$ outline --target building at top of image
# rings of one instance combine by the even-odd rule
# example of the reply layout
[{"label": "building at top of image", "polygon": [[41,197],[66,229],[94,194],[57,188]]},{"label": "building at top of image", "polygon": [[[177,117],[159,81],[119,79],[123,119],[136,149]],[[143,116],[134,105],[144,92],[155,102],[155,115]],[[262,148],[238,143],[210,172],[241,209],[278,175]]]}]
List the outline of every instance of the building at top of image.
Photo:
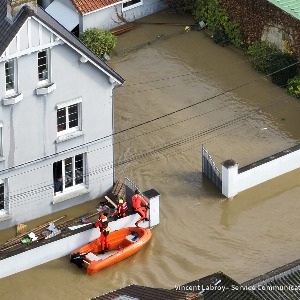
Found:
[{"label": "building at top of image", "polygon": [[131,22],[159,11],[167,7],[164,0],[108,0],[104,1],[92,0],[44,0],[39,2],[41,2],[44,9],[70,31],[77,35],[89,28],[94,27],[104,29],[110,29],[118,27],[125,24],[126,21]]},{"label": "building at top of image", "polygon": [[0,230],[97,198],[107,192],[113,186],[113,91],[115,87],[124,83],[124,79],[112,69],[100,58],[93,53],[71,33],[37,5],[37,1],[0,0]]}]

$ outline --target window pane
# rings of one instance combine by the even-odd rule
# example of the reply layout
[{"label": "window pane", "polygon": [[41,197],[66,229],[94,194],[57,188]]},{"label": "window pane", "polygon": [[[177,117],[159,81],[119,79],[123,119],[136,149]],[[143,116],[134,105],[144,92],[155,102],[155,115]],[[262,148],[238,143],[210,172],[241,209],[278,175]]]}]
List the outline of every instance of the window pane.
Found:
[{"label": "window pane", "polygon": [[58,109],[57,112],[57,131],[59,132],[65,130],[66,130],[66,108],[61,108],[63,109]]},{"label": "window pane", "polygon": [[133,6],[131,5],[137,4],[141,2],[141,0],[133,0],[129,1],[125,3],[123,3],[123,8]]},{"label": "window pane", "polygon": [[76,175],[75,182],[76,180],[75,184],[78,184],[83,183],[83,155],[81,154],[75,156],[75,173]]},{"label": "window pane", "polygon": [[54,194],[55,196],[57,192],[63,192],[63,184],[62,177],[63,179],[62,172],[62,161],[58,161],[53,163],[53,174],[54,190]]},{"label": "window pane", "polygon": [[12,60],[7,62],[5,64],[6,84],[6,91],[14,89],[14,61]]},{"label": "window pane", "polygon": [[69,114],[69,128],[72,128],[78,126],[78,104],[73,105],[69,106],[68,112]]},{"label": "window pane", "polygon": [[47,56],[47,51],[40,51],[42,52],[38,52],[38,65],[39,81],[46,80],[48,79],[48,73]]},{"label": "window pane", "polygon": [[73,162],[72,164],[73,159],[72,158],[69,158],[65,159],[65,188],[73,186]]},{"label": "window pane", "polygon": [[4,183],[1,183],[0,186],[0,210],[3,210],[4,208]]}]

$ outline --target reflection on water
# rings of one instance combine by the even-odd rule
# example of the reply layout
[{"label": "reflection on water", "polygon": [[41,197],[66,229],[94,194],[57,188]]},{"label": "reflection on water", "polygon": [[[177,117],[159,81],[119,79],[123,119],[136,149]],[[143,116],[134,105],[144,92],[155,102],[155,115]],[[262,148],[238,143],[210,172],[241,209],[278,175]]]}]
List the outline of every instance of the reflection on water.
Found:
[{"label": "reflection on water", "polygon": [[[68,256],[1,280],[1,299],[14,299],[21,294],[23,299],[31,299],[34,294],[40,299],[52,299],[53,295],[58,299],[87,299],[132,283],[156,287],[172,288],[176,285],[185,283],[221,270],[241,283],[279,266],[299,258],[300,237],[298,212],[300,207],[298,197],[300,190],[299,171],[295,171],[239,194],[233,200],[225,199],[215,187],[201,174],[201,145],[205,145],[218,164],[227,159],[233,159],[243,166],[296,144],[300,134],[298,118],[300,112],[299,103],[286,95],[284,91],[276,87],[261,75],[252,70],[246,57],[230,48],[219,47],[203,32],[184,32],[184,26],[168,26],[144,25],[119,37],[116,56],[109,62],[126,80],[126,85],[115,90],[115,131],[117,132],[156,118],[158,120],[115,135],[115,158],[117,163],[132,158],[129,163],[125,163],[116,168],[116,179],[122,179],[127,176],[134,180],[143,190],[154,188],[161,193],[161,223],[153,231],[152,241],[137,254],[120,263],[91,276],[86,275],[68,262]],[[152,22],[159,21],[178,23],[192,22],[189,18],[163,12],[145,19]]]}]

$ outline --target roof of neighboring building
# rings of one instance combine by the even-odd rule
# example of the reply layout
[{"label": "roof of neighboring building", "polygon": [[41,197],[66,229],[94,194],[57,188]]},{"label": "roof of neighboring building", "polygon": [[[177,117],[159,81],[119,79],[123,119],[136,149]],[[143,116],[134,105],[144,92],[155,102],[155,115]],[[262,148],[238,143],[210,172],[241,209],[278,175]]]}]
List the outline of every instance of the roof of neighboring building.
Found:
[{"label": "roof of neighboring building", "polygon": [[243,287],[238,283],[226,275],[221,272],[216,273],[194,281],[188,283],[181,286],[181,290],[190,291],[202,295],[204,300],[223,300],[227,299],[234,300],[259,300],[260,298],[253,293],[246,288],[248,287]]},{"label": "roof of neighboring building", "polygon": [[44,24],[64,40],[64,42],[75,48],[78,52],[83,54],[85,56],[95,65],[110,77],[113,77],[120,85],[126,81],[122,77],[106,64],[100,57],[95,54],[89,49],[78,39],[64,27],[41,8],[39,6],[36,13],[27,5],[23,6],[13,22],[8,21],[6,15],[6,11],[7,7],[6,0],[0,0],[0,57],[18,32],[19,30],[29,17],[34,17]]},{"label": "roof of neighboring building", "polygon": [[268,300],[278,299],[283,300],[300,299],[300,260],[298,260],[293,262],[250,280],[242,284],[244,286],[251,287],[254,292],[259,298],[259,299]]},{"label": "roof of neighboring building", "polygon": [[[185,300],[190,298],[187,298],[189,293],[182,291],[169,290],[165,289],[157,288],[152,288],[143,286],[135,285],[130,285],[125,287],[109,293],[94,298],[91,300],[155,300]],[[197,297],[192,299],[198,300],[202,298]]]},{"label": "roof of neighboring building", "polygon": [[25,22],[27,18],[33,15],[33,11],[30,9],[23,8],[22,13],[17,16],[13,24],[10,23],[6,17],[7,13],[7,4],[6,0],[0,0],[0,56],[5,51],[9,44],[15,36],[16,34]]},{"label": "roof of neighboring building", "polygon": [[79,17],[78,12],[77,12],[73,9],[58,1],[54,1],[45,9],[48,14],[52,16],[69,31],[72,31],[79,23]]},{"label": "roof of neighboring building", "polygon": [[78,12],[82,15],[89,13],[93,11],[97,10],[113,5],[123,1],[117,0],[71,0],[71,1]]},{"label": "roof of neighboring building", "polygon": [[268,1],[286,12],[291,15],[300,20],[300,1],[294,0],[268,0]]}]

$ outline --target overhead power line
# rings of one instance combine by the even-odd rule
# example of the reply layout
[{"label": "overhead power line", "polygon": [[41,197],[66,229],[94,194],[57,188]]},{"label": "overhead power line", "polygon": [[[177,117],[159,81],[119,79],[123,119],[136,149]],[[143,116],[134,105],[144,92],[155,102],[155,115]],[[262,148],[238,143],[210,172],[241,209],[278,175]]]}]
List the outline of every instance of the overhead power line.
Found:
[{"label": "overhead power line", "polygon": [[266,75],[261,78],[256,79],[246,82],[235,87],[227,90],[218,94],[199,101],[190,105],[181,108],[169,113],[160,116],[144,122],[130,127],[108,135],[104,136],[82,144],[68,149],[36,159],[0,171],[0,174],[7,173],[8,171],[15,170],[19,168],[57,156],[68,152],[77,150],[95,143],[112,137],[117,135],[139,127],[156,121],[175,114],[186,110],[198,105],[217,98],[240,88],[251,84],[271,75],[277,73],[290,67],[299,64],[299,62],[297,62],[280,69]]}]

